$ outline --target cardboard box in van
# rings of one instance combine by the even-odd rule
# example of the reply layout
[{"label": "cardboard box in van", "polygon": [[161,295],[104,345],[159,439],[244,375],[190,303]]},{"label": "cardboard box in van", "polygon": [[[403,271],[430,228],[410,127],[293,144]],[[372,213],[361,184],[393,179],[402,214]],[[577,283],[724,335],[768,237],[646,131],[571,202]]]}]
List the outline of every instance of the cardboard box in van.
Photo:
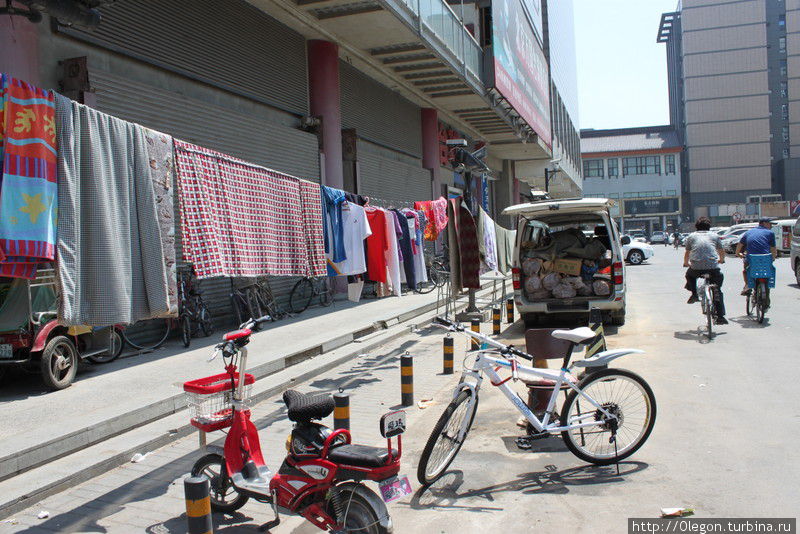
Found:
[{"label": "cardboard box in van", "polygon": [[559,259],[555,259],[552,263],[552,270],[556,272],[572,276],[579,276],[581,272],[582,260],[578,259],[561,258]]}]

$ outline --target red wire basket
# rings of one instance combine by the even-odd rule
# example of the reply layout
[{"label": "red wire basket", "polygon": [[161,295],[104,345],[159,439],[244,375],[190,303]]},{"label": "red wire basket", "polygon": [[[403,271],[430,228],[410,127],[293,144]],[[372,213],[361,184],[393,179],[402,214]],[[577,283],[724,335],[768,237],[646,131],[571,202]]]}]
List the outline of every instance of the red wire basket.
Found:
[{"label": "red wire basket", "polygon": [[[231,390],[231,377],[229,372],[184,382],[184,390],[191,417],[190,423],[202,431],[209,432],[226,428],[231,426],[233,418],[231,404],[233,392]],[[254,376],[246,373],[245,378],[242,402],[246,405],[249,403],[253,384],[255,380]],[[239,378],[239,373],[234,373],[234,383],[238,388]]]}]

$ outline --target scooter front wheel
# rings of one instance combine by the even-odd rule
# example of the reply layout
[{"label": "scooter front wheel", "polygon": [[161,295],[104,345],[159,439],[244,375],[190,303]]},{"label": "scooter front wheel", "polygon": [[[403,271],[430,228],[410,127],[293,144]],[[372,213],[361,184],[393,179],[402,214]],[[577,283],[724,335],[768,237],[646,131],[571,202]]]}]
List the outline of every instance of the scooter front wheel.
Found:
[{"label": "scooter front wheel", "polygon": [[210,480],[210,503],[213,511],[231,514],[246,504],[250,497],[238,492],[227,473],[224,458],[218,454],[212,453],[204,456],[195,463],[191,472],[193,476],[205,475]]}]

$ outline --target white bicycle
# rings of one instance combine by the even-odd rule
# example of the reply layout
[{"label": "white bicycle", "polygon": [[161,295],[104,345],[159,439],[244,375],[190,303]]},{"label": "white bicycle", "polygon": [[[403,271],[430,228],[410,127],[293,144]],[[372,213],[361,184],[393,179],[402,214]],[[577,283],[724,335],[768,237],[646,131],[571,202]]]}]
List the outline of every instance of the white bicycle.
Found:
[{"label": "white bicycle", "polygon": [[[498,387],[536,431],[529,438],[537,439],[560,433],[568,449],[582,460],[599,465],[616,463],[636,452],[648,438],[655,424],[656,402],[652,390],[645,380],[633,372],[622,369],[598,369],[579,379],[572,374],[572,369],[604,367],[611,361],[624,355],[644,352],[636,349],[609,350],[569,365],[574,348],[595,338],[596,334],[588,327],[553,331],[553,337],[571,342],[560,370],[530,367],[518,364],[517,357],[533,361],[532,356],[482,334],[470,331],[458,324],[442,318],[436,318],[434,323],[473,338],[491,348],[478,351],[473,367],[464,371],[450,403],[434,427],[420,458],[417,477],[422,485],[430,485],[443,475],[458,453],[472,425],[478,405],[478,396],[484,373],[492,385]],[[541,421],[507,382],[521,378],[544,379],[554,382],[546,411]],[[568,392],[559,416],[554,410],[559,393],[565,387]],[[511,372],[505,380],[497,373],[502,370]]]}]

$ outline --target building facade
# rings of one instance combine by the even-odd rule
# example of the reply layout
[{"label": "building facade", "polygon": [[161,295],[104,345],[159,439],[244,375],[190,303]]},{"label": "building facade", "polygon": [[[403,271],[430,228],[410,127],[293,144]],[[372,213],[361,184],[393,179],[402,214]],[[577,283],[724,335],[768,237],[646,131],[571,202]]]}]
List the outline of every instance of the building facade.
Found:
[{"label": "building facade", "polygon": [[708,215],[720,206],[746,202],[748,196],[774,194],[785,200],[796,200],[800,191],[800,43],[800,0],[682,0],[677,11],[662,15],[657,41],[667,44],[671,118],[685,147],[685,181],[682,188],[686,216]]},{"label": "building facade", "polygon": [[583,174],[583,196],[613,199],[612,214],[622,231],[641,229],[648,235],[654,231],[675,229],[681,224],[681,185],[682,147],[675,129],[670,126],[601,130],[581,130],[581,139]]}]

